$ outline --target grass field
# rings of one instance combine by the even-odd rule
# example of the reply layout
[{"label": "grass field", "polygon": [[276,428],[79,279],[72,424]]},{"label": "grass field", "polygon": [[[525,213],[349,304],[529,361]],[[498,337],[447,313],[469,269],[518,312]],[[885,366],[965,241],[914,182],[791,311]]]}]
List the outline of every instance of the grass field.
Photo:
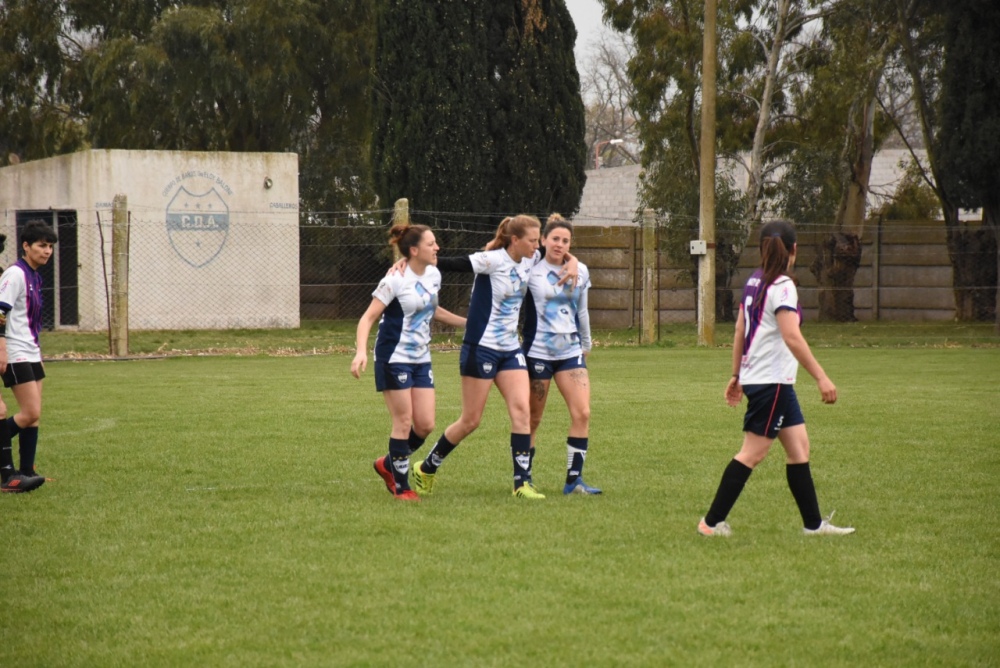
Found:
[{"label": "grass field", "polygon": [[[888,348],[877,342],[860,348],[825,347],[817,353],[841,392],[837,406],[822,406],[810,378],[800,372],[799,391],[813,443],[813,470],[823,511],[859,529],[852,537],[805,537],[785,480],[780,449],[758,468],[729,519],[736,534],[728,540],[702,538],[694,529],[740,439],[740,411],[726,408],[720,394],[728,373],[728,349],[611,346],[596,350],[590,361],[595,396],[587,481],[606,490],[601,498],[561,497],[567,418],[555,395],[540,439],[535,478],[548,500],[531,504],[510,497],[510,459],[503,405],[494,392],[482,425],[442,466],[435,496],[415,505],[392,500],[370,466],[387,445],[388,417],[370,377],[351,379],[348,355],[184,357],[123,362],[50,362],[38,468],[55,479],[33,494],[0,497],[7,599],[0,615],[0,665],[59,666],[365,666],[545,666],[998,665],[1000,661],[1000,520],[996,495],[1000,466],[1000,348],[941,345]],[[459,412],[457,352],[435,353],[439,433]]]}]

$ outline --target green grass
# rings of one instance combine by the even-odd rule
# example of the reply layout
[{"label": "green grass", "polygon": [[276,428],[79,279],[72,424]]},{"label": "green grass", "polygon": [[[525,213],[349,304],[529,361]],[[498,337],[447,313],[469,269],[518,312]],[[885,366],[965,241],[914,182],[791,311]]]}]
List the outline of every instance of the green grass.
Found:
[{"label": "green grass", "polygon": [[[55,479],[33,494],[0,497],[8,597],[0,621],[0,664],[50,666],[511,665],[710,666],[996,665],[1000,650],[1000,524],[995,494],[1000,470],[1000,349],[968,347],[827,349],[818,354],[841,392],[837,406],[822,406],[810,378],[800,372],[799,393],[812,437],[813,470],[823,511],[859,529],[853,537],[806,538],[785,481],[780,450],[758,467],[729,520],[736,534],[729,540],[705,539],[695,532],[725,466],[739,445],[741,413],[721,401],[730,353],[724,349],[610,347],[596,350],[590,361],[595,396],[587,481],[606,490],[601,498],[561,497],[567,414],[555,395],[541,433],[535,479],[550,498],[530,504],[510,497],[510,458],[503,402],[492,395],[482,426],[442,466],[435,496],[415,505],[395,502],[370,467],[387,446],[388,416],[368,374],[361,382],[349,377],[349,355],[174,358],[123,362],[50,362],[38,467]],[[435,354],[439,431],[459,413],[457,352]]]}]

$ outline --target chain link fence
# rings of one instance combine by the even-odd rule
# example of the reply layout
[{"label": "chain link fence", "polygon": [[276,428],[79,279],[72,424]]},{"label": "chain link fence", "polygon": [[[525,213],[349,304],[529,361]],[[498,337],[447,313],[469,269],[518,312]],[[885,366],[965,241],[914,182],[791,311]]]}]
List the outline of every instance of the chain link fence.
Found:
[{"label": "chain link fence", "polygon": [[[388,238],[392,210],[334,213],[307,212],[291,219],[268,212],[239,212],[239,225],[212,216],[208,202],[204,214],[165,225],[162,212],[131,210],[125,224],[128,253],[126,290],[128,325],[131,330],[297,328],[305,321],[356,321],[371,302],[371,293],[393,260]],[[797,278],[807,319],[833,321],[874,320],[991,322],[996,318],[997,248],[993,231],[976,223],[951,231],[934,221],[873,222],[860,239],[829,228],[800,226]],[[696,322],[696,261],[679,255],[662,220],[646,231],[641,224],[615,222],[576,226],[573,250],[591,269],[590,313],[595,329],[639,328],[645,307],[655,309],[657,325]],[[50,265],[43,268],[45,329],[109,332],[115,279],[112,271],[114,223],[109,208],[77,216],[77,212],[18,212],[18,224],[45,215],[61,237]],[[431,226],[444,257],[476,253],[493,237],[501,216],[412,210],[411,221]],[[717,321],[732,320],[742,285],[759,261],[754,235],[740,253],[720,253],[717,268]],[[472,275],[445,273],[441,305],[460,314],[467,309]],[[8,240],[3,264],[13,263],[15,245]],[[644,253],[647,242],[656,252]]]}]

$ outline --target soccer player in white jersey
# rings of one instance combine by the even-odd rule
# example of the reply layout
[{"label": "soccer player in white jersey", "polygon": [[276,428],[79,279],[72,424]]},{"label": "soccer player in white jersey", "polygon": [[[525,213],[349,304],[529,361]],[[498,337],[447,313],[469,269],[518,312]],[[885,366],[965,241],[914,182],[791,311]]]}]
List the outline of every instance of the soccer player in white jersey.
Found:
[{"label": "soccer player in white jersey", "polygon": [[376,390],[382,394],[392,420],[388,454],[375,460],[373,467],[395,498],[407,501],[420,501],[410,488],[408,478],[410,453],[418,448],[434,427],[435,397],[429,345],[431,336],[431,318],[455,327],[464,327],[465,319],[438,306],[438,295],[441,285],[441,276],[436,266],[438,246],[433,232],[425,225],[396,225],[390,229],[390,243],[397,247],[406,264],[404,273],[385,276],[373,293],[373,300],[357,325],[356,352],[350,371],[357,379],[367,366],[367,342],[372,325],[380,319],[374,351]]},{"label": "soccer player in white jersey", "polygon": [[[479,426],[492,384],[496,384],[506,403],[511,422],[510,443],[514,475],[514,496],[526,499],[544,499],[532,483],[530,463],[530,393],[527,364],[517,332],[520,311],[527,289],[528,273],[539,257],[537,253],[541,225],[537,218],[524,214],[504,219],[484,251],[462,258],[442,258],[441,269],[447,271],[473,271],[476,275],[471,296],[467,325],[460,357],[460,368],[462,387],[462,413],[457,421],[448,426],[424,461],[414,466],[414,487],[419,494],[432,494],[437,469],[456,446]],[[576,280],[575,258],[573,266],[567,267],[567,277]]]},{"label": "soccer player in white jersey", "polygon": [[[5,387],[11,388],[19,407],[18,413],[3,420],[0,426],[0,476],[3,492],[25,492],[40,486],[47,480],[34,469],[42,404],[42,381],[45,377],[39,342],[42,320],[42,283],[38,269],[50,260],[57,237],[55,231],[42,220],[27,222],[20,232],[23,257],[0,275],[0,376]],[[10,441],[15,435],[19,436],[19,471],[14,471]]]},{"label": "soccer player in white jersey", "polygon": [[730,536],[732,529],[725,520],[738,498],[755,466],[765,458],[775,438],[780,441],[786,453],[786,478],[799,509],[807,535],[841,535],[853,533],[854,529],[835,526],[821,516],[809,464],[809,437],[794,389],[798,366],[802,365],[816,381],[824,404],[834,404],[837,398],[837,389],[813,355],[800,330],[801,314],[795,282],[788,274],[794,265],[797,251],[795,228],[788,221],[772,221],[762,226],[760,234],[761,267],[747,281],[739,309],[733,344],[733,374],[727,384],[724,395],[728,405],[736,407],[746,393],[748,404],[744,420],[744,440],[741,449],[726,468],[709,511],[698,523],[698,532],[707,536]]},{"label": "soccer player in white jersey", "polygon": [[585,484],[582,474],[588,447],[590,412],[590,389],[586,358],[592,347],[587,299],[590,283],[588,267],[580,262],[577,284],[559,284],[561,267],[571,246],[573,226],[557,213],[548,218],[542,237],[546,256],[531,269],[528,282],[529,291],[524,306],[523,348],[526,352],[531,389],[530,406],[531,447],[532,463],[536,449],[537,433],[546,404],[550,384],[553,377],[567,405],[571,419],[567,441],[567,472],[563,494],[599,495],[602,490]]}]

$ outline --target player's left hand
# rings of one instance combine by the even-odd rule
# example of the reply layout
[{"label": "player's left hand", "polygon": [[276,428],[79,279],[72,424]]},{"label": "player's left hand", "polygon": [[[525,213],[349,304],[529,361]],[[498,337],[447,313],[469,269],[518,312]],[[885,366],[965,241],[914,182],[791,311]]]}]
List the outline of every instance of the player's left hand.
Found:
[{"label": "player's left hand", "polygon": [[571,287],[575,287],[577,284],[579,276],[579,262],[575,256],[570,255],[568,259],[563,266],[560,274],[560,278],[557,285],[562,285],[568,282],[570,283]]}]

